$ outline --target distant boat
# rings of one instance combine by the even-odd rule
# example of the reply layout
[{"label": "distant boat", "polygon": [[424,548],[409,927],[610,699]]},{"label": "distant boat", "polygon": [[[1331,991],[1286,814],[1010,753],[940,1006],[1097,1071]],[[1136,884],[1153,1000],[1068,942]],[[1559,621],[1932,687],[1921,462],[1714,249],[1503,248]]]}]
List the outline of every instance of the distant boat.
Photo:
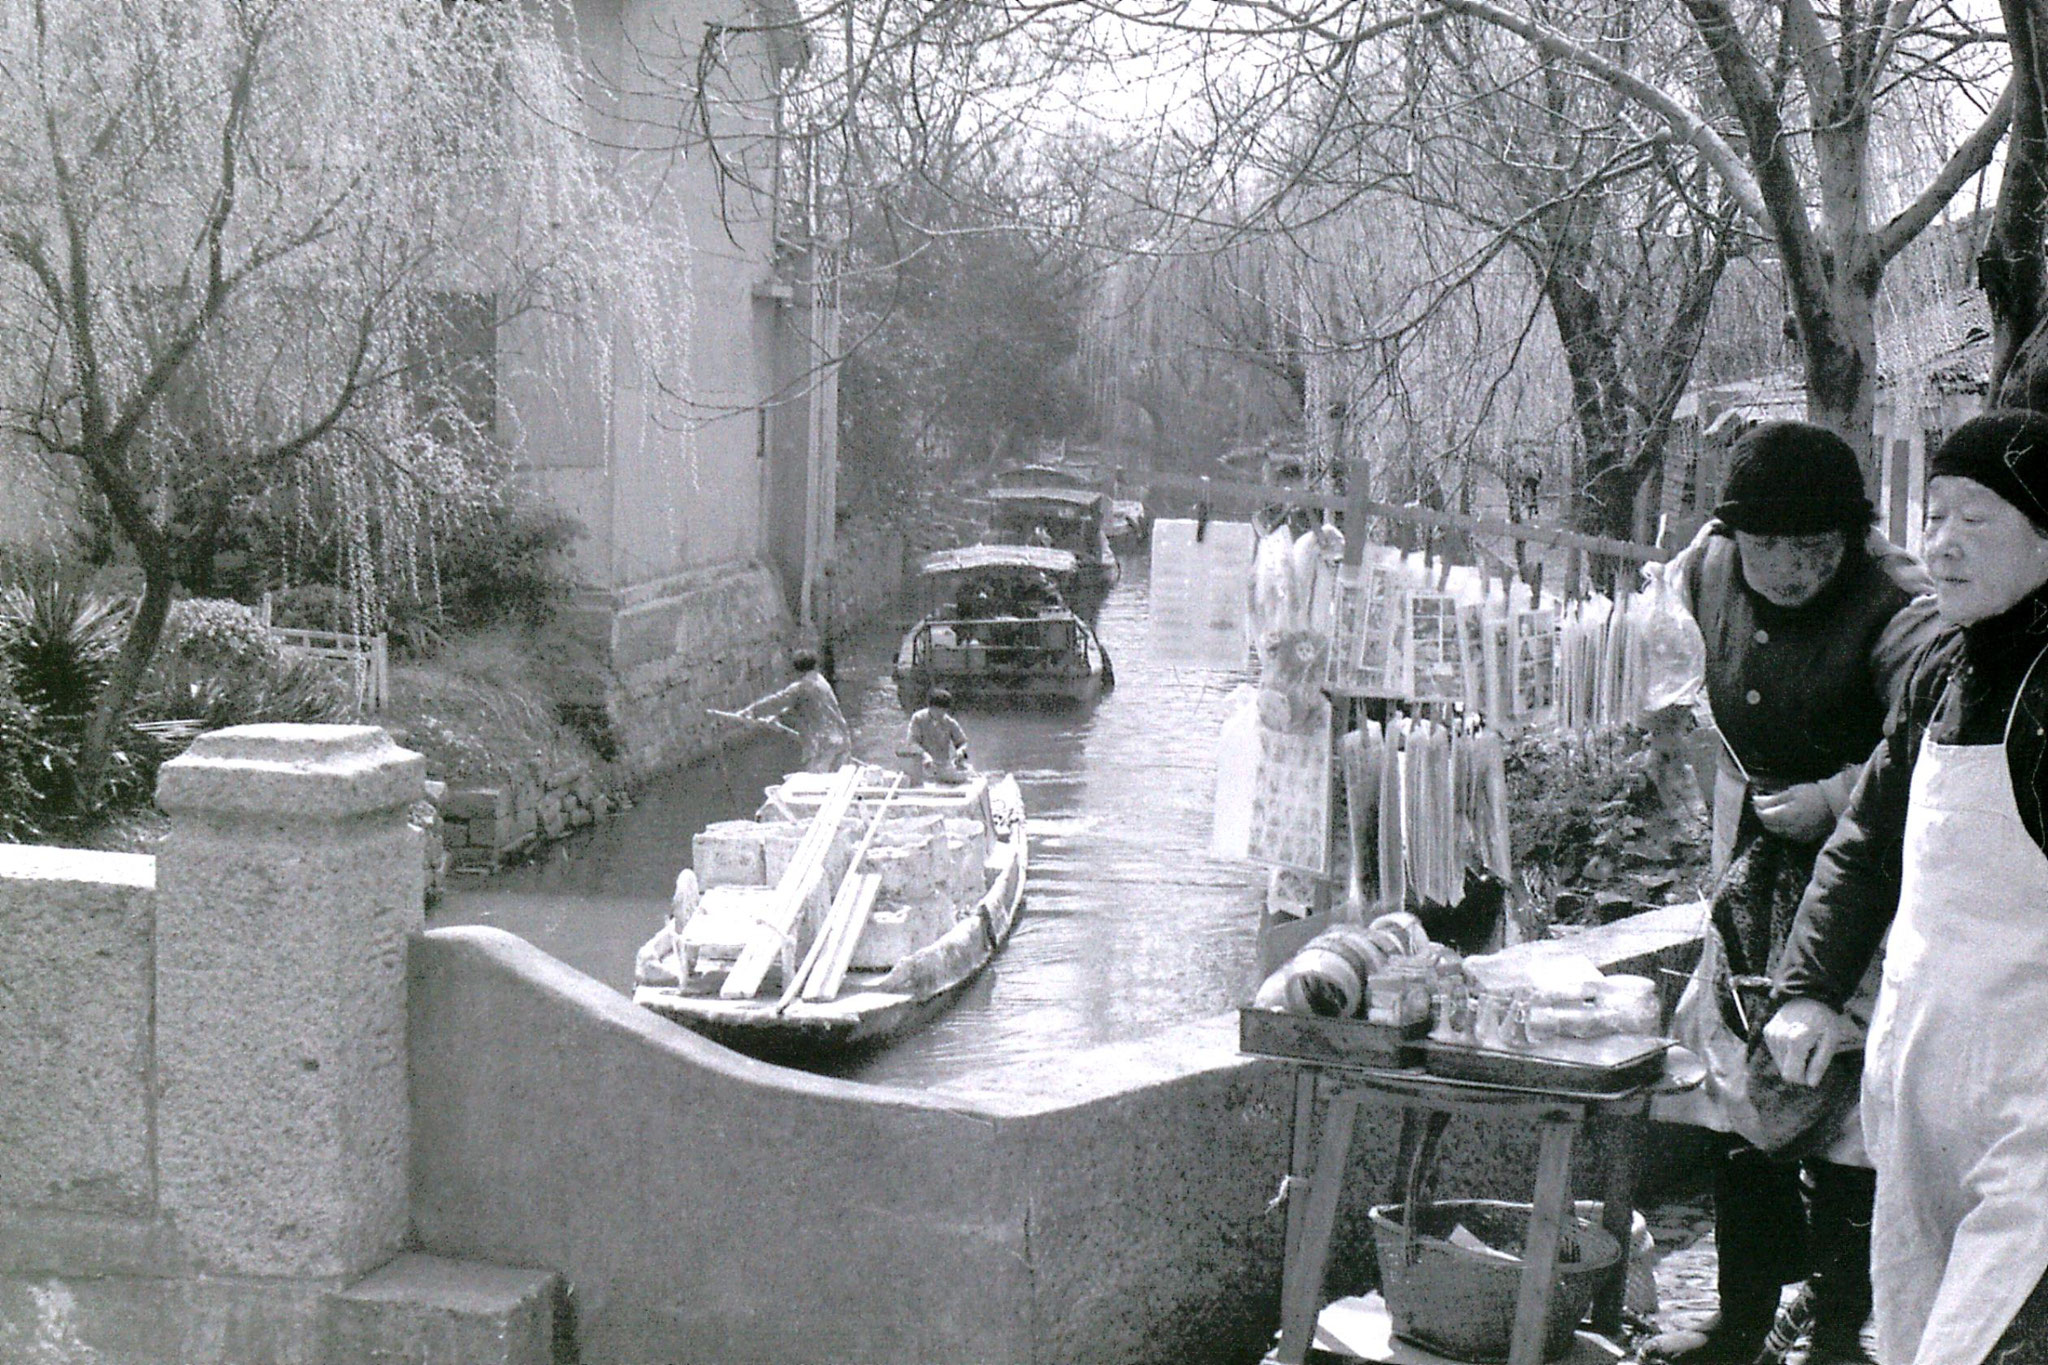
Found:
[{"label": "distant boat", "polygon": [[[1039,462],[1016,466],[1001,471],[995,478],[996,490],[1028,491],[1048,488],[1107,493],[1110,499],[1104,522],[1105,538],[1113,545],[1130,542],[1142,543],[1149,538],[1153,517],[1144,504],[1142,487],[1125,487],[1122,467],[1069,458],[1057,463]],[[1005,534],[999,538],[1007,540],[1015,537]],[[1119,496],[1134,492],[1138,496]]]},{"label": "distant boat", "polygon": [[[878,1045],[927,1023],[954,1002],[1004,945],[1024,904],[1029,851],[1021,790],[1010,775],[980,775],[967,785],[919,785],[883,769],[852,764],[835,774],[793,773],[770,789],[756,824],[764,851],[781,847],[786,858],[775,885],[707,884],[694,914],[666,941],[649,944],[675,984],[641,984],[634,991],[635,1002],[738,1051],[769,1060],[815,1063]],[[747,821],[707,829],[693,855],[698,877],[718,878],[706,835],[745,851]],[[728,990],[751,952],[772,958],[743,993]],[[837,888],[836,894],[806,888],[811,883]],[[787,933],[776,917],[789,914]]]},{"label": "distant boat", "polygon": [[982,545],[937,552],[924,560],[919,577],[925,615],[904,634],[891,675],[905,711],[924,706],[932,688],[945,686],[959,702],[1020,699],[1085,702],[1114,684],[1113,664],[1093,629],[1065,604],[1059,585],[1076,574],[1075,558],[1069,551],[1030,546]]},{"label": "distant boat", "polygon": [[1121,565],[1108,537],[1113,509],[1110,495],[1097,489],[1042,485],[1029,487],[997,487],[986,495],[991,507],[990,541],[998,544],[1048,547],[1069,551],[1078,565],[1069,589],[1074,606],[1091,611],[1120,579]]}]

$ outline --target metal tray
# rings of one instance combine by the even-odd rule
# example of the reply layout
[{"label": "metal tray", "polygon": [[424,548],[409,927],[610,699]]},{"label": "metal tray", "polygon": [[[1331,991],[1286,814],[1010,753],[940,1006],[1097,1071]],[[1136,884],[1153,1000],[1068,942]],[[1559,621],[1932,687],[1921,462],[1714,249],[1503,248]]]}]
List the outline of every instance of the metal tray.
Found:
[{"label": "metal tray", "polygon": [[1361,1019],[1306,1016],[1245,1007],[1240,1010],[1240,1047],[1242,1052],[1329,1064],[1398,1068],[1415,1062],[1414,1045],[1427,1034],[1427,1021],[1405,1026],[1374,1024]]},{"label": "metal tray", "polygon": [[1672,1045],[1669,1039],[1635,1035],[1618,1035],[1596,1039],[1557,1039],[1542,1045],[1542,1052],[1509,1051],[1425,1039],[1414,1045],[1415,1056],[1429,1073],[1450,1078],[1486,1083],[1598,1094],[1621,1093],[1656,1081],[1663,1076],[1665,1051]]}]

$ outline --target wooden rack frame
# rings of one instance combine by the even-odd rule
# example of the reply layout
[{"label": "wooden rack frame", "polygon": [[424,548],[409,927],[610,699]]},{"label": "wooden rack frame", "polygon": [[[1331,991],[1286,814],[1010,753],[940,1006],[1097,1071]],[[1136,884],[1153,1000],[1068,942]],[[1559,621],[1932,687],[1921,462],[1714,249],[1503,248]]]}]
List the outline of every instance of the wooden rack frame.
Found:
[{"label": "wooden rack frame", "polygon": [[[1370,471],[1363,461],[1353,461],[1347,468],[1347,494],[1326,493],[1308,489],[1214,480],[1204,476],[1148,475],[1148,490],[1193,496],[1200,503],[1252,509],[1277,505],[1345,512],[1347,528],[1372,515],[1400,523],[1434,529],[1462,531],[1474,535],[1498,536],[1640,563],[1662,562],[1673,552],[1665,548],[1536,525],[1445,512],[1419,506],[1383,503],[1370,497]],[[1347,534],[1346,563],[1361,563],[1365,537]]]}]

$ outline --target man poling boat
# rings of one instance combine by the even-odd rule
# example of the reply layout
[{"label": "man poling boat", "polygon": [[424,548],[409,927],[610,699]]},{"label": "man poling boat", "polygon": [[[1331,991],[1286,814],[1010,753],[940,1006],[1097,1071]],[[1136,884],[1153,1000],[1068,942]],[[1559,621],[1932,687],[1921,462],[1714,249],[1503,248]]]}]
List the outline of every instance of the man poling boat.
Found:
[{"label": "man poling boat", "polygon": [[852,754],[851,733],[830,682],[820,673],[818,657],[807,650],[793,654],[790,665],[797,676],[791,683],[735,712],[706,708],[715,716],[782,730],[796,737],[801,745],[801,765],[806,772],[835,772]]}]

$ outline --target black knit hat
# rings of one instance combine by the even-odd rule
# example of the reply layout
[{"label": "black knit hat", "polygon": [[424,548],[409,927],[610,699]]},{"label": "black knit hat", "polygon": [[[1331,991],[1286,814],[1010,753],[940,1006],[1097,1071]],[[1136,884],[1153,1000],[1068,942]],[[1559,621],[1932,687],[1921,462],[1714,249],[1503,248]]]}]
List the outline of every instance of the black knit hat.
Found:
[{"label": "black knit hat", "polygon": [[2042,530],[2048,533],[2048,417],[2029,411],[2010,409],[1989,411],[1964,423],[1943,442],[1928,464],[1928,479],[1945,476],[1966,477],[1988,488],[2029,517]]},{"label": "black knit hat", "polygon": [[1784,420],[1762,423],[1735,441],[1732,466],[1714,515],[1733,530],[1762,535],[1808,535],[1833,530],[1857,530],[1868,526],[1875,516],[1855,453],[1843,438],[1831,430],[1808,422]]}]

